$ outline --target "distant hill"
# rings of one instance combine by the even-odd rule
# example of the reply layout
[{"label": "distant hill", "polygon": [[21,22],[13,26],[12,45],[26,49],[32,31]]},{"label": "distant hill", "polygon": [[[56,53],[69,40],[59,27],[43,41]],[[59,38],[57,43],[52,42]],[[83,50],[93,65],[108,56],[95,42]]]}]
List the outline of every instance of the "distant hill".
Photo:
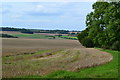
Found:
[{"label": "distant hill", "polygon": [[17,28],[5,27],[1,27],[0,30],[3,31],[17,31],[23,33],[31,34],[36,33],[46,33],[59,34],[71,34],[72,32],[75,33],[80,33],[82,31],[76,31],[62,30],[47,30],[33,29],[29,29],[21,28]]},{"label": "distant hill", "polygon": [[15,31],[23,33],[32,34],[33,34],[33,31],[32,31],[28,29],[21,28],[17,28],[5,27],[1,27],[0,30],[3,31]]}]

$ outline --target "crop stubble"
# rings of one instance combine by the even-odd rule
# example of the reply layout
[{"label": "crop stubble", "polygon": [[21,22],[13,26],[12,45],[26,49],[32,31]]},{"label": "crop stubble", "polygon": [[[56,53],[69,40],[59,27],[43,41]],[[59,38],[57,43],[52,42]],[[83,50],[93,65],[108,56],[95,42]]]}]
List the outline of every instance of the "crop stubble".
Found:
[{"label": "crop stubble", "polygon": [[[78,71],[82,68],[91,67],[91,66],[95,66],[106,63],[112,60],[113,57],[108,53],[97,50],[98,49],[88,48],[88,49],[83,47],[78,41],[74,40],[58,40],[40,39],[11,39],[13,38],[8,39],[4,38],[2,43],[3,47],[2,46],[3,52],[2,51],[3,57],[3,77],[12,77],[30,75],[43,75],[48,74],[51,72],[58,70]],[[40,53],[38,52],[42,50],[46,50]]]}]

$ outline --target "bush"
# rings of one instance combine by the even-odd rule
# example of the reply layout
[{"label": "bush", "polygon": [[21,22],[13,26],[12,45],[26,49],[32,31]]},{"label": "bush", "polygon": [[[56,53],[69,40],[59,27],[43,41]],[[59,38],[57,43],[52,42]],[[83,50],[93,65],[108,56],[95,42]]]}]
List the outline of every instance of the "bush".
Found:
[{"label": "bush", "polygon": [[89,38],[84,38],[83,40],[82,38],[81,44],[86,47],[94,47],[94,45],[93,41]]},{"label": "bush", "polygon": [[0,37],[5,38],[18,38],[18,37],[6,34],[0,34]]},{"label": "bush", "polygon": [[77,35],[77,37],[80,43],[81,42],[83,41],[81,40],[88,36],[88,32],[87,34],[88,29],[86,28],[87,29],[83,31]]},{"label": "bush", "polygon": [[120,51],[120,41],[117,41],[113,43],[111,49]]},{"label": "bush", "polygon": [[102,45],[101,48],[106,49],[110,49],[110,46],[108,45]]}]

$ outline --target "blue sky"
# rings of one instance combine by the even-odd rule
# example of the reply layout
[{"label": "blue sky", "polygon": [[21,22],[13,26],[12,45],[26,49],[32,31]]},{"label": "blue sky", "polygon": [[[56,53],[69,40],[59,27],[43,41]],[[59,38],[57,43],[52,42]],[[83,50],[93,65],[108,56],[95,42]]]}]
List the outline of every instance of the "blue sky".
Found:
[{"label": "blue sky", "polygon": [[1,26],[10,26],[20,28],[38,29],[52,29],[69,30],[76,30],[80,31],[85,29],[86,28],[85,21],[86,15],[92,11],[92,6],[93,2],[5,2],[7,3],[2,3],[2,6],[0,8],[0,14],[2,14],[2,25],[0,25]]}]

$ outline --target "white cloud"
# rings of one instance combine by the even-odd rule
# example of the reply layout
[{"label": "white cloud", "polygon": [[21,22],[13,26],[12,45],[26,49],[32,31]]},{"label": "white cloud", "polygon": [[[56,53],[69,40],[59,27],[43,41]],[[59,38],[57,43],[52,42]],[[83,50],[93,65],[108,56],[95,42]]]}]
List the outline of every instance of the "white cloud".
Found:
[{"label": "white cloud", "polygon": [[45,22],[50,22],[52,20],[37,20],[39,19],[33,20],[31,19],[27,20],[23,20],[15,19],[11,21],[14,22],[23,22],[32,23]]},{"label": "white cloud", "polygon": [[1,9],[3,8],[0,8],[0,12],[1,14],[3,10]]},{"label": "white cloud", "polygon": [[32,9],[30,9],[24,12],[29,15],[30,14],[32,16],[54,16],[58,15],[56,16],[63,14],[64,13],[64,9],[66,5],[66,3],[57,3],[53,2],[55,3],[39,3],[34,5],[34,3],[31,8]]},{"label": "white cloud", "polygon": [[21,14],[17,14],[15,15],[11,15],[11,18],[16,18],[14,19],[19,18],[23,16]]},{"label": "white cloud", "polygon": [[46,8],[42,5],[36,5],[34,8],[35,11],[40,12],[44,12]]},{"label": "white cloud", "polygon": [[44,4],[45,3],[36,5],[35,6],[33,11],[41,12],[48,13],[54,13],[59,11],[63,5],[62,5],[58,3],[52,3]]},{"label": "white cloud", "polygon": [[26,24],[29,24],[31,26],[39,26],[39,25],[43,26],[45,25],[49,27],[49,28],[53,25],[57,25],[56,27],[60,25],[66,27],[66,25],[71,26],[76,26],[80,27],[78,26],[85,23],[82,22],[84,22],[83,18],[85,18],[85,14],[90,11],[91,3],[83,3],[79,2],[81,3],[73,2],[34,2],[28,3],[30,2],[23,3],[17,2],[19,3],[15,2],[17,3],[7,3],[6,6],[7,7],[8,5],[12,7],[10,7],[6,8],[9,12],[8,14],[3,14],[4,20],[3,19],[4,25],[21,26],[26,26]]}]

